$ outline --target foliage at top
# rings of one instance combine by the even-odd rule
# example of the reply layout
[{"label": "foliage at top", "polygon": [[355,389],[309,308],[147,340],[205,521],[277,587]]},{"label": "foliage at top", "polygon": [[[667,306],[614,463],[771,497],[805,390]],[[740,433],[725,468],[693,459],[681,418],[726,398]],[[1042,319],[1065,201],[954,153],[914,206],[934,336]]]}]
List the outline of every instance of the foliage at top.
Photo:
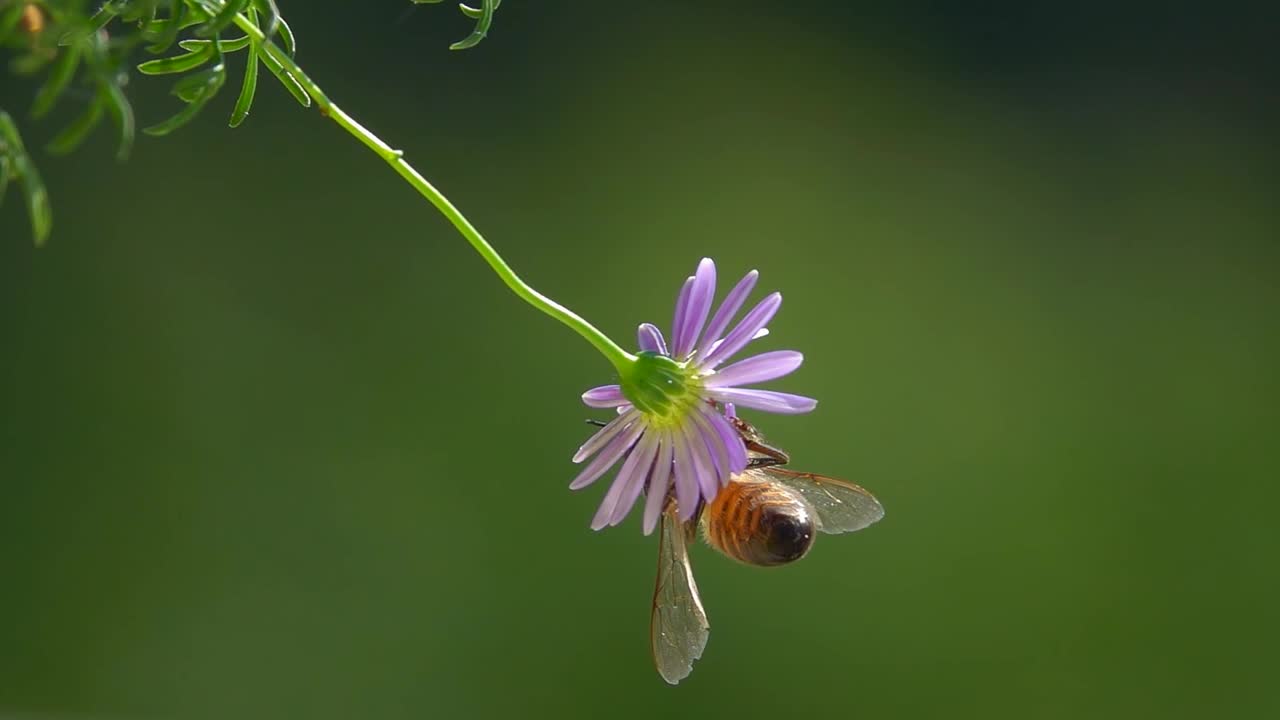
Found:
[{"label": "foliage at top", "polygon": [[[298,40],[274,0],[110,0],[101,4],[84,0],[0,0],[0,47],[13,53],[8,65],[10,73],[43,78],[28,111],[32,121],[44,118],[68,94],[87,99],[79,115],[54,136],[44,149],[53,154],[68,154],[108,117],[117,135],[117,159],[128,158],[136,133],[134,113],[125,91],[131,59],[142,52],[155,57],[135,66],[142,75],[173,75],[178,77],[171,90],[183,106],[170,117],[141,129],[148,136],[166,136],[192,121],[228,81],[226,57],[243,51],[248,57],[228,125],[235,128],[247,119],[257,90],[260,68],[264,68],[305,107],[310,106],[315,92],[292,61]],[[44,244],[52,229],[52,214],[47,193],[13,116],[0,107],[0,204],[10,183],[18,186],[25,199],[36,245]],[[455,50],[473,47],[485,38],[501,0],[483,0],[479,8],[461,4],[461,12],[476,21],[472,34],[449,47]],[[415,4],[438,3],[443,0],[409,0]]]}]

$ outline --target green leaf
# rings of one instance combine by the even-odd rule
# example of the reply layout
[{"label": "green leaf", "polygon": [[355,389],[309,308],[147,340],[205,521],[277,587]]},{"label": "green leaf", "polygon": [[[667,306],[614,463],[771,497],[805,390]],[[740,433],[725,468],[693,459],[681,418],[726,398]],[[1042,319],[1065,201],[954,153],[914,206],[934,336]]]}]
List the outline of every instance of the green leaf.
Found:
[{"label": "green leaf", "polygon": [[189,102],[204,93],[214,78],[215,74],[221,73],[225,75],[225,68],[221,64],[206,71],[185,77],[177,81],[171,89],[171,93],[185,102]]},{"label": "green leaf", "polygon": [[483,0],[482,7],[479,11],[475,11],[471,8],[464,7],[464,14],[469,10],[480,13],[473,33],[463,40],[450,45],[450,50],[459,50],[468,49],[480,43],[486,36],[492,21],[493,14],[499,0]]},{"label": "green leaf", "polygon": [[277,16],[278,30],[281,40],[282,47],[289,56],[293,57],[296,53],[296,37],[288,24],[283,17]]},{"label": "green leaf", "polygon": [[[174,88],[175,94],[186,95],[190,98],[186,107],[165,121],[143,129],[144,133],[154,136],[163,136],[171,133],[190,122],[223,85],[226,76],[225,67],[221,64],[210,70],[180,81]],[[197,85],[187,83],[197,79],[203,80],[203,84]]]},{"label": "green leaf", "polygon": [[264,50],[259,49],[258,57],[264,65],[294,97],[303,107],[311,107],[311,98],[298,80]]},{"label": "green leaf", "polygon": [[89,19],[86,33],[95,33],[104,27],[119,14],[115,3],[107,2]]},{"label": "green leaf", "polygon": [[154,20],[143,27],[143,36],[151,40],[151,44],[147,48],[148,52],[156,55],[167,51],[177,39],[181,29],[178,22],[184,7],[183,0],[171,0],[170,7],[168,12],[169,16],[167,20]]},{"label": "green leaf", "polygon": [[226,67],[224,63],[219,64],[205,71],[185,77],[177,81],[170,92],[187,102],[201,94],[211,87],[216,89],[221,87],[226,78]]},{"label": "green leaf", "polygon": [[180,73],[189,71],[199,67],[213,58],[216,53],[216,46],[211,42],[207,47],[200,50],[182,55],[148,61],[142,63],[137,66],[139,72],[149,75],[156,75]]},{"label": "green leaf", "polygon": [[12,162],[7,155],[0,154],[0,207],[3,203],[11,177],[11,168]]},{"label": "green leaf", "polygon": [[33,50],[17,57],[10,64],[10,68],[13,73],[20,75],[32,75],[42,70],[54,57],[54,53],[37,50]]},{"label": "green leaf", "polygon": [[206,22],[212,17],[203,9],[197,5],[193,5],[189,3],[184,3],[184,10],[180,18],[171,17],[166,19],[156,19],[147,26],[155,38],[172,33],[176,35],[182,29]]},{"label": "green leaf", "polygon": [[211,20],[195,29],[195,36],[202,38],[212,38],[232,24],[238,14],[248,6],[250,0],[225,0],[221,9]]},{"label": "green leaf", "polygon": [[[255,96],[259,65],[258,58],[258,49],[252,46],[248,52],[241,90],[229,120],[229,126],[233,128],[237,127],[244,122],[250,111]],[[250,20],[257,21],[256,11],[250,7]]]},{"label": "green leaf", "polygon": [[103,113],[103,104],[101,100],[95,100],[79,117],[55,136],[46,147],[49,152],[56,155],[64,155],[69,153],[81,144],[101,120]]},{"label": "green leaf", "polygon": [[26,200],[32,228],[34,243],[38,246],[43,245],[51,232],[52,216],[45,187],[36,168],[27,154],[16,125],[7,113],[0,111],[0,150],[8,159],[7,175],[18,180]]},{"label": "green leaf", "polygon": [[131,2],[127,1],[116,3],[120,10],[120,17],[122,21],[142,25],[148,24],[155,19],[155,0],[147,0]]},{"label": "green leaf", "polygon": [[[247,35],[229,40],[217,40],[217,46],[224,52],[233,52],[242,50],[251,44],[251,40]],[[197,52],[209,47],[214,47],[215,40],[193,39],[182,40],[178,43],[180,48],[193,52]]]},{"label": "green leaf", "polygon": [[118,129],[119,138],[116,158],[122,162],[127,159],[130,154],[135,134],[135,120],[132,108],[120,86],[114,83],[106,83],[101,90],[104,102]]},{"label": "green leaf", "polygon": [[6,41],[17,28],[23,17],[24,8],[22,4],[15,3],[3,10],[0,14],[0,43]]},{"label": "green leaf", "polygon": [[80,43],[75,43],[63,49],[60,57],[51,70],[50,74],[45,83],[38,92],[32,105],[31,113],[34,118],[40,118],[47,114],[54,106],[58,99],[74,77],[80,63],[82,48]]},{"label": "green leaf", "polygon": [[28,167],[21,169],[22,174],[21,183],[27,203],[32,228],[34,244],[38,247],[43,246],[51,233],[52,225],[52,213],[46,189],[42,182],[33,165],[27,162]]},{"label": "green leaf", "polygon": [[[478,20],[482,18],[484,12],[482,8],[474,8],[460,3],[459,8],[463,14],[470,18]],[[501,0],[497,0],[494,4],[493,9],[495,11],[501,6]]]}]

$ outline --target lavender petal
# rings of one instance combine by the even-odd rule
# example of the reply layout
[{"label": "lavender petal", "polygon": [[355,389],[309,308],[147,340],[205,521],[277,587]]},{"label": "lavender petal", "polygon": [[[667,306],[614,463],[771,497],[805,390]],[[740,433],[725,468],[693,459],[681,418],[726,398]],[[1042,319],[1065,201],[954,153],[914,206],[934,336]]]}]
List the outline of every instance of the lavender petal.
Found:
[{"label": "lavender petal", "polygon": [[674,448],[670,431],[663,431],[659,439],[659,450],[650,476],[643,518],[643,531],[646,536],[652,533],[666,504],[669,489],[672,479],[673,468],[672,461]]},{"label": "lavender petal", "polygon": [[[757,331],[750,339],[752,341],[768,336],[770,333],[769,328],[765,327]],[[711,344],[711,346],[708,352],[703,354],[704,356],[716,350],[722,343],[723,338]],[[694,363],[699,366],[702,366],[705,361],[699,361],[695,358]]]},{"label": "lavender petal", "polygon": [[644,452],[635,469],[617,504],[608,523],[611,527],[621,523],[631,511],[643,489],[650,479],[656,455],[660,447],[661,433],[651,432],[652,442],[646,446],[637,449],[637,453]]},{"label": "lavender petal", "polygon": [[637,332],[638,346],[641,351],[655,352],[662,355],[667,355],[668,351],[665,341],[659,328],[652,324],[648,323],[643,323],[638,328]]},{"label": "lavender petal", "polygon": [[679,293],[673,317],[671,331],[671,335],[673,344],[677,342],[683,330],[687,307],[692,286],[694,282],[695,278],[690,276],[685,281]]},{"label": "lavender petal", "polygon": [[611,408],[623,405],[629,402],[624,396],[619,385],[606,385],[593,388],[585,392],[582,396],[582,400],[587,406],[595,408]]},{"label": "lavender petal", "polygon": [[698,346],[696,356],[704,356],[712,350],[717,341],[722,340],[721,336],[746,299],[755,285],[759,275],[758,271],[752,270],[743,277],[724,299],[707,327],[706,332]]},{"label": "lavender petal", "polygon": [[[636,448],[627,458],[614,480],[591,523],[590,527],[594,530],[599,530],[608,525],[610,520],[633,476],[637,473],[641,461],[655,442],[655,435],[647,432],[640,440]],[[650,453],[647,460],[652,463],[652,457]],[[649,467],[645,467],[642,471],[647,473]]]},{"label": "lavender petal", "polygon": [[578,490],[591,484],[612,467],[628,451],[644,429],[644,422],[635,422],[628,426],[626,430],[612,439],[606,447],[578,475],[569,486],[571,490]]},{"label": "lavender petal", "polygon": [[680,334],[674,337],[673,358],[682,359],[692,351],[705,324],[714,296],[716,281],[716,271],[714,262],[709,258],[704,258],[700,262],[696,271],[694,283],[691,287],[685,315]]},{"label": "lavender petal", "polygon": [[716,388],[706,391],[709,396],[723,403],[733,402],[739,406],[781,414],[798,414],[810,412],[817,406],[817,400],[807,397],[772,391],[741,388]]},{"label": "lavender petal", "polygon": [[782,300],[781,294],[776,292],[766,297],[752,309],[716,349],[709,353],[700,366],[707,369],[713,369],[723,361],[737,352],[749,342],[756,332],[767,325],[779,308]]},{"label": "lavender petal", "polygon": [[763,353],[734,363],[705,378],[703,382],[707,388],[726,387],[735,387],[769,381],[782,377],[796,370],[803,363],[803,355],[795,351],[781,350]]},{"label": "lavender petal", "polygon": [[702,497],[709,500],[715,497],[719,487],[719,480],[715,466],[701,432],[694,423],[685,423],[682,427],[694,466],[695,474]]},{"label": "lavender petal", "polygon": [[[733,471],[728,450],[723,438],[713,426],[709,418],[709,411],[691,413],[692,417],[715,465],[717,473],[716,479],[719,486],[726,485]],[[714,495],[707,499],[713,499]]]},{"label": "lavender petal", "polygon": [[674,449],[674,477],[677,505],[680,519],[686,521],[692,518],[698,504],[699,490],[696,465],[692,456],[689,444],[682,432],[671,432]]},{"label": "lavender petal", "polygon": [[708,418],[721,440],[729,455],[729,462],[730,472],[734,474],[741,473],[747,468],[748,458],[745,445],[741,436],[729,423],[724,417],[714,413],[708,413]]},{"label": "lavender petal", "polygon": [[580,463],[593,454],[628,424],[636,420],[641,415],[637,412],[629,417],[621,414],[598,431],[579,448],[571,460],[575,463]]}]

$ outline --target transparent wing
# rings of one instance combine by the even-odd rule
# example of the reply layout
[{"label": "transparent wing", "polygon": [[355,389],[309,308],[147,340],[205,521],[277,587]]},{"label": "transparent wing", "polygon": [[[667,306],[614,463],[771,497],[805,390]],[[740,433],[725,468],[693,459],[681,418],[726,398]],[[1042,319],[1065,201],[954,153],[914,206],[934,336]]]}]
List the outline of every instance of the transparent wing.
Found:
[{"label": "transparent wing", "polygon": [[866,490],[852,483],[816,474],[796,472],[777,467],[750,470],[746,473],[782,483],[801,493],[816,511],[822,533],[837,534],[860,530],[880,520],[884,515],[884,510],[879,501]]},{"label": "transparent wing", "polygon": [[686,527],[679,519],[673,502],[669,502],[662,518],[660,534],[660,549],[651,618],[651,647],[656,668],[665,681],[674,685],[689,675],[694,661],[701,657],[709,636],[709,624],[697,591],[687,553]]}]

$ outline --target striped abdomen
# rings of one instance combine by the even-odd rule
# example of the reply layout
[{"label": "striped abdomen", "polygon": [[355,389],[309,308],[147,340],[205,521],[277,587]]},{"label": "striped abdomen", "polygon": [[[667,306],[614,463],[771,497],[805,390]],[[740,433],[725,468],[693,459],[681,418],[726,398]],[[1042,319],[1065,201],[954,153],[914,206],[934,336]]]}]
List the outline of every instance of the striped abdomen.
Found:
[{"label": "striped abdomen", "polygon": [[796,492],[782,484],[734,478],[703,511],[702,524],[705,540],[714,548],[733,559],[755,566],[775,566],[792,562],[804,556],[812,545],[817,529],[813,511],[806,501]]}]

